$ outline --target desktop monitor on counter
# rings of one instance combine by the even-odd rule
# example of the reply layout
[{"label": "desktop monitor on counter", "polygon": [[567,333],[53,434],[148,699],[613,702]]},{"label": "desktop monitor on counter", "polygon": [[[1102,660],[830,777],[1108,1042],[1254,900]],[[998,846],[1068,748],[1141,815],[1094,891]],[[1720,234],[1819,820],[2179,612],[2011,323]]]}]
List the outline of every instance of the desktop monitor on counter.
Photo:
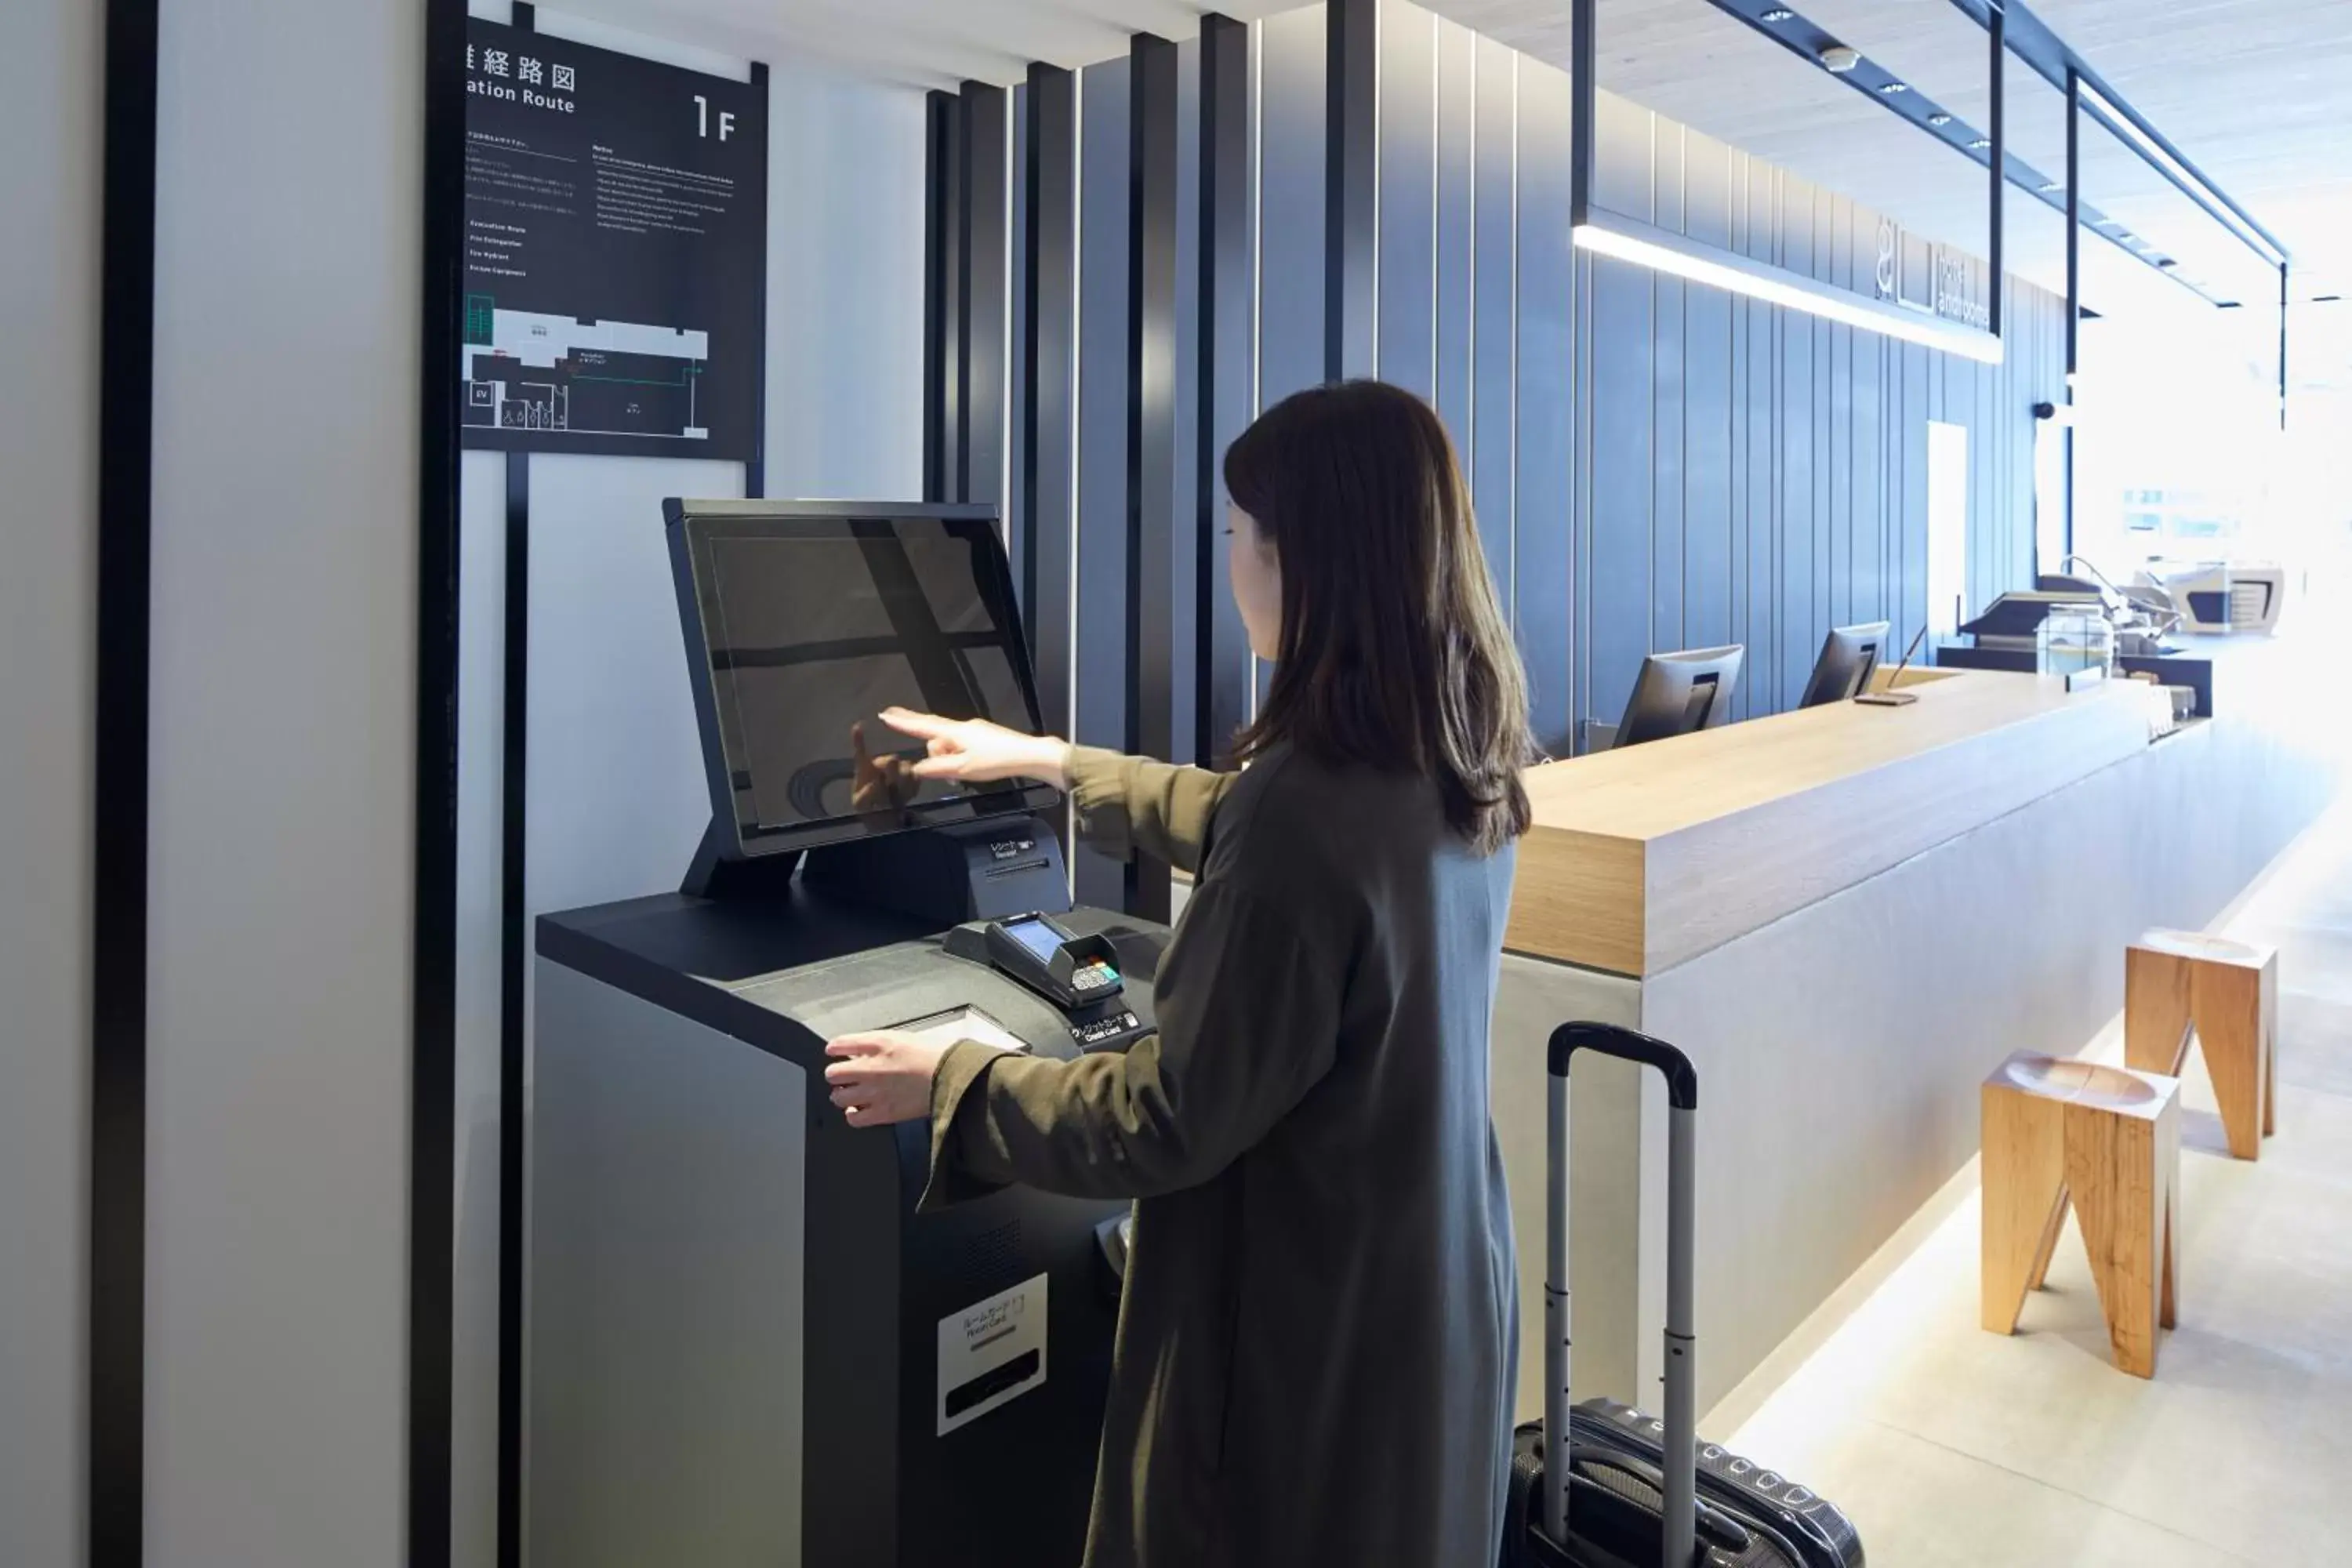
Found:
[{"label": "desktop monitor on counter", "polygon": [[1806,708],[1844,702],[1867,690],[1891,628],[1890,622],[1881,621],[1832,629],[1823,644],[1799,706]]},{"label": "desktop monitor on counter", "polygon": [[1729,722],[1731,699],[1744,658],[1744,646],[1732,646],[1656,654],[1644,659],[1612,744],[1621,747],[1685,734]]}]

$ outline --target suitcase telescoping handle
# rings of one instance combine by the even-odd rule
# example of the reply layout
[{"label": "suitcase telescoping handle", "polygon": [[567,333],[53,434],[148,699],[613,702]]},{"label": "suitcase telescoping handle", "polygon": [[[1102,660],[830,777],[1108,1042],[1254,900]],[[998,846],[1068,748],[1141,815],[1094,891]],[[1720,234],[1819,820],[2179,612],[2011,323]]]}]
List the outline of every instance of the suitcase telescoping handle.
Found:
[{"label": "suitcase telescoping handle", "polygon": [[1571,1396],[1569,1202],[1570,1136],[1569,1079],[1572,1059],[1579,1051],[1591,1050],[1658,1069],[1666,1081],[1669,1098],[1666,1322],[1664,1328],[1664,1568],[1687,1568],[1694,1557],[1696,1498],[1694,1303],[1695,1221],[1694,1121],[1697,1100],[1696,1073],[1686,1056],[1672,1045],[1620,1026],[1573,1021],[1556,1028],[1549,1043],[1545,1441],[1542,1523],[1554,1542],[1567,1542]]}]

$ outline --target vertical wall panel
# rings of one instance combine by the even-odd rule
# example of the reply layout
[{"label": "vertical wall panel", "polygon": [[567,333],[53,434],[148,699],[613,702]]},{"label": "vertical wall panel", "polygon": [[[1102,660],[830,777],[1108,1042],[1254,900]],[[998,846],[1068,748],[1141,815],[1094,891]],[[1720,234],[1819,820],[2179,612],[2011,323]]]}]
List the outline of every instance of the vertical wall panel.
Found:
[{"label": "vertical wall panel", "polygon": [[1202,766],[1221,763],[1248,717],[1249,649],[1232,595],[1221,469],[1223,452],[1252,418],[1255,242],[1250,165],[1250,38],[1245,26],[1215,16],[1203,21],[1198,89],[1202,118],[1198,156],[1200,300],[1197,304],[1198,345],[1194,519],[1197,676],[1192,761]]},{"label": "vertical wall panel", "polygon": [[963,336],[962,377],[958,400],[961,426],[958,437],[959,500],[1003,506],[1005,390],[1008,319],[1005,308],[1010,192],[1006,177],[1006,141],[1010,128],[1010,95],[1004,89],[968,83],[961,91],[965,120],[962,151],[965,228],[962,242],[971,256],[961,305]]},{"label": "vertical wall panel", "polygon": [[[1779,636],[1757,671],[1759,699],[1769,692],[1773,710],[1793,704],[1803,670],[1791,668],[1811,652],[1805,646],[1810,629],[1820,623],[1816,572],[1816,377],[1820,328],[1815,318],[1785,310],[1780,321],[1781,434]],[[1812,273],[1815,251],[1815,189],[1811,184],[1785,174],[1780,184],[1783,265],[1801,273]]]},{"label": "vertical wall panel", "polygon": [[1379,84],[1383,0],[1328,0],[1325,6],[1326,101],[1325,177],[1326,271],[1324,377],[1327,381],[1375,374],[1379,360]]},{"label": "vertical wall panel", "polygon": [[[1710,647],[1731,641],[1732,552],[1732,318],[1735,298],[1720,289],[1694,285],[1684,290],[1683,361],[1682,613],[1679,637],[1686,647]],[[1717,244],[1729,245],[1729,156],[1722,143],[1692,133],[1685,143],[1685,229]]]},{"label": "vertical wall panel", "polygon": [[[79,1568],[88,1558],[85,1375],[92,1018],[91,868],[100,391],[102,104],[106,99],[102,8],[79,0],[11,4],[0,63],[0,138],[18,152],[0,166],[0,207],[13,216],[0,242],[0,333],[13,347],[0,371],[8,418],[0,427],[0,473],[8,476],[8,522],[0,531],[0,990],[7,1019],[0,1038],[0,1550],[10,1568]],[[139,1451],[138,1411],[118,1411],[129,1449]],[[132,1303],[126,1346],[134,1349],[139,1310]]]},{"label": "vertical wall panel", "polygon": [[1570,239],[1570,82],[1564,72],[1528,60],[1519,69],[1520,167],[1517,247],[1517,434],[1515,592],[1518,607],[1518,641],[1528,669],[1537,740],[1558,755],[1567,754],[1573,737],[1572,669],[1573,613],[1571,452],[1574,430],[1574,257]]},{"label": "vertical wall panel", "polygon": [[1019,408],[1022,450],[1024,614],[1045,723],[1053,733],[1074,733],[1072,626],[1072,542],[1076,519],[1074,431],[1076,384],[1076,179],[1077,77],[1049,66],[1034,66],[1025,88],[1024,289],[1025,332],[1022,345],[1027,396]]},{"label": "vertical wall panel", "polygon": [[1202,314],[1213,297],[1202,262],[1202,39],[1189,39],[1176,46],[1172,312],[1172,415],[1171,521],[1165,573],[1171,616],[1170,646],[1173,684],[1169,718],[1171,760],[1192,760],[1200,726],[1203,664],[1198,657],[1203,608],[1197,580],[1202,565],[1199,540],[1201,468],[1197,458],[1203,447],[1202,374],[1205,363]]},{"label": "vertical wall panel", "polygon": [[1378,374],[1434,403],[1436,397],[1435,367],[1436,206],[1436,19],[1433,14],[1398,0],[1382,0],[1379,35],[1379,162]]},{"label": "vertical wall panel", "polygon": [[[1083,743],[1118,748],[1129,743],[1127,708],[1127,533],[1122,522],[1128,512],[1128,342],[1130,68],[1122,58],[1087,68],[1082,74],[1079,246],[1077,552],[1076,584],[1076,705],[1073,738]],[[1123,867],[1082,845],[1074,847],[1071,861],[1078,901],[1118,909],[1127,898]]]},{"label": "vertical wall panel", "polygon": [[1325,380],[1325,194],[1326,31],[1323,5],[1276,14],[1261,26],[1263,93],[1260,103],[1260,407],[1270,407],[1289,393]]},{"label": "vertical wall panel", "polygon": [[1476,37],[1458,23],[1437,20],[1434,115],[1436,140],[1434,336],[1436,404],[1465,466],[1472,461],[1475,301],[1476,166],[1475,84]]},{"label": "vertical wall panel", "polygon": [[[1177,291],[1179,288],[1178,62],[1175,45],[1155,36],[1137,35],[1130,57],[1125,380],[1126,401],[1125,714],[1125,751],[1163,758],[1175,755],[1174,692],[1192,675],[1191,663],[1175,659],[1176,604],[1190,605],[1189,552],[1180,575],[1175,556]],[[1171,918],[1170,867],[1163,862],[1138,855],[1124,866],[1125,896],[1120,907],[1152,920]]]},{"label": "vertical wall panel", "polygon": [[[1687,647],[1684,626],[1685,447],[1688,434],[1685,411],[1686,294],[1692,286],[1668,273],[1647,273],[1651,287],[1653,331],[1648,452],[1651,500],[1649,633],[1652,647],[1669,649]],[[1659,226],[1678,233],[1684,225],[1684,129],[1675,122],[1654,119],[1651,140],[1653,205]]]},{"label": "vertical wall panel", "polygon": [[1004,479],[1004,531],[1017,602],[1026,615],[1030,601],[1028,469],[1024,413],[1031,404],[1028,224],[1030,182],[1028,178],[1029,90],[1025,82],[1012,89],[1008,102],[1008,257],[1006,379],[1008,401],[1003,412],[1006,431],[1007,469]]},{"label": "vertical wall panel", "polygon": [[1474,320],[1472,325],[1473,407],[1468,458],[1474,499],[1488,562],[1507,609],[1514,606],[1514,459],[1516,422],[1517,164],[1517,53],[1481,37],[1474,46]]}]

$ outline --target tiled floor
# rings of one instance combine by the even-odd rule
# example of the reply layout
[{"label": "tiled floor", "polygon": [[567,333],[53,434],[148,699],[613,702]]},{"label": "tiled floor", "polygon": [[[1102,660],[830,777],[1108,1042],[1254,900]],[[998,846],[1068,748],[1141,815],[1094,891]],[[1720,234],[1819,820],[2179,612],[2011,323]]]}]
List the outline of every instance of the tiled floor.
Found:
[{"label": "tiled floor", "polygon": [[[2071,1221],[2043,1292],[2029,1300],[2018,1336],[2002,1339],[1977,1327],[1979,1208],[1972,1190],[1913,1238],[1916,1247],[1819,1346],[1731,1435],[1728,1445],[1810,1485],[1855,1517],[1874,1567],[2352,1563],[2352,803],[2308,835],[2226,928],[2281,948],[2280,1129],[2257,1164],[2229,1161],[2200,1065],[2187,1069],[2180,1327],[2164,1339],[2153,1382],[2122,1375],[2109,1363],[2104,1323]],[[2092,1053],[2119,1060],[2119,1038],[2103,1037]]]}]

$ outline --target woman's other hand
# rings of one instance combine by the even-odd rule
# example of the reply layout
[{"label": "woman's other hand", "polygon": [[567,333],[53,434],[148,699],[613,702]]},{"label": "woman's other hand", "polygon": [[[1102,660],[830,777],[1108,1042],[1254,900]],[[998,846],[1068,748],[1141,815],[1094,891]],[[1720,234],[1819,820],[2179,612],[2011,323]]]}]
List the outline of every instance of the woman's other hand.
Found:
[{"label": "woman's other hand", "polygon": [[893,707],[879,715],[891,728],[927,743],[929,755],[912,764],[917,777],[979,784],[1013,778],[1035,779],[1059,788],[1067,788],[1068,743],[1055,737],[1029,735],[983,720],[954,720]]},{"label": "woman's other hand", "polygon": [[947,1047],[893,1031],[874,1031],[840,1037],[827,1043],[824,1054],[836,1059],[824,1070],[833,1104],[844,1111],[849,1126],[865,1128],[929,1118],[933,1079]]}]

